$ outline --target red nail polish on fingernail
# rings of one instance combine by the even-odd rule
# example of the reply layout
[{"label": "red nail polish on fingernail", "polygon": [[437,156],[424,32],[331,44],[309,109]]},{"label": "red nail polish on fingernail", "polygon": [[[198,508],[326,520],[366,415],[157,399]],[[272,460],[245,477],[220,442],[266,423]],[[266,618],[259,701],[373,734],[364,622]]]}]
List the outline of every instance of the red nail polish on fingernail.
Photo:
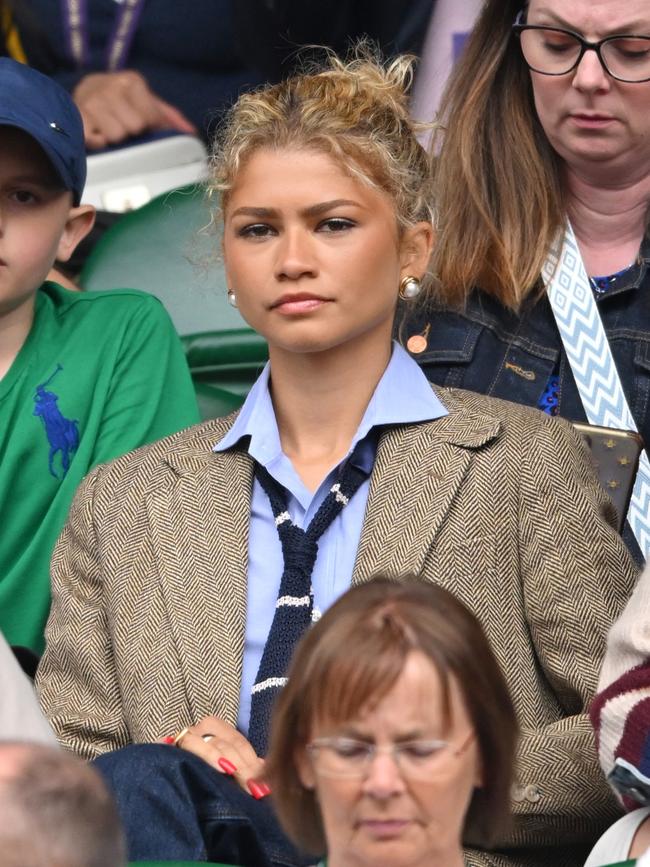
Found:
[{"label": "red nail polish on fingernail", "polygon": [[269,793],[264,790],[263,786],[250,779],[247,783],[249,791],[255,799],[262,799]]},{"label": "red nail polish on fingernail", "polygon": [[271,789],[266,783],[261,783],[260,785],[264,793],[264,797],[270,795],[272,790]]},{"label": "red nail polish on fingernail", "polygon": [[162,739],[165,744],[169,745],[173,745],[174,741],[174,736],[169,735],[171,736],[166,736]]},{"label": "red nail polish on fingernail", "polygon": [[237,770],[236,766],[226,758],[223,757],[218,759],[218,765],[226,774],[230,775],[234,775]]}]

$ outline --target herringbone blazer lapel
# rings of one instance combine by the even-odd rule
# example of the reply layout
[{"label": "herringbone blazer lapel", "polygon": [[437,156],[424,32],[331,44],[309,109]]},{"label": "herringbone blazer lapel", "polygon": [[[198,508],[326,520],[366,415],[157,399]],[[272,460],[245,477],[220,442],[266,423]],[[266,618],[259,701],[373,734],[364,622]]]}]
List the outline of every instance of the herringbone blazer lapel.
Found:
[{"label": "herringbone blazer lapel", "polygon": [[360,583],[379,573],[393,575],[407,572],[416,574],[421,571],[426,554],[431,547],[471,463],[473,450],[480,448],[499,434],[500,422],[493,416],[468,413],[465,408],[456,409],[454,399],[446,393],[440,393],[450,414],[432,422],[393,428],[383,433],[380,439],[370,489],[363,529],[351,583]]},{"label": "herringbone blazer lapel", "polygon": [[163,596],[169,611],[169,624],[176,644],[193,717],[198,719],[208,713],[236,721],[240,691],[245,629],[248,546],[252,465],[247,455],[235,450],[214,454],[209,445],[200,442],[193,451],[170,455],[167,461],[176,473],[176,482],[166,489],[155,493],[147,504]]},{"label": "herringbone blazer lapel", "polygon": [[[207,427],[180,452],[170,452],[164,459],[174,472],[174,482],[153,492],[146,502],[152,541],[163,595],[193,719],[212,713],[235,722],[240,694],[247,602],[248,535],[253,464],[247,454],[236,450],[214,453],[211,447],[224,433]],[[500,424],[496,417],[468,412],[466,406],[456,410],[454,397],[443,391],[443,400],[450,414],[433,422],[394,427],[381,435],[372,477],[366,513],[352,580],[357,584],[380,572],[394,575],[406,571],[418,573],[471,463],[473,450],[482,447],[498,434]]]}]

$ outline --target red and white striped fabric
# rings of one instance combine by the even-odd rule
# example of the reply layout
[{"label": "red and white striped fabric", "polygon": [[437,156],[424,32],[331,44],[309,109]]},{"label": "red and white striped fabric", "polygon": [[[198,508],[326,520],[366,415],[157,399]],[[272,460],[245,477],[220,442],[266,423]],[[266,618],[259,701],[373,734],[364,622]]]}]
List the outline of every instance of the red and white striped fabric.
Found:
[{"label": "red and white striped fabric", "polygon": [[[596,734],[600,762],[606,775],[611,774],[617,759],[636,769],[644,778],[650,776],[650,565],[648,564],[641,575],[633,593],[622,614],[610,630],[607,649],[599,683],[599,692],[592,704],[590,714]],[[634,800],[623,797],[625,805],[629,810],[639,805]]]}]

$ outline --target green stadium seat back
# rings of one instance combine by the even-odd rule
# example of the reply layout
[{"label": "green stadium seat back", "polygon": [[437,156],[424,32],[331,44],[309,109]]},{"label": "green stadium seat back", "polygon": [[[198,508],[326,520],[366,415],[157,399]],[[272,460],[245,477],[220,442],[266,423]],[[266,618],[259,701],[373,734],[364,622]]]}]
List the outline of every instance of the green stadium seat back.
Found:
[{"label": "green stadium seat back", "polygon": [[239,397],[218,386],[207,383],[195,383],[194,384],[197,402],[201,420],[206,420],[225,416],[240,408],[244,398]]},{"label": "green stadium seat back", "polygon": [[134,288],[151,293],[161,300],[170,314],[178,332],[182,335],[204,331],[225,331],[248,328],[239,313],[227,302],[225,272],[220,258],[221,236],[213,224],[204,189],[201,185],[192,185],[159,196],[140,208],[126,214],[103,235],[88,258],[78,279],[83,290],[102,291],[118,288]]},{"label": "green stadium seat back", "polygon": [[105,233],[88,259],[79,278],[80,285],[86,290],[103,291],[123,287],[135,288],[153,294],[163,302],[183,340],[202,418],[207,419],[225,415],[240,407],[268,357],[266,342],[248,327],[237,310],[227,302],[225,274],[219,257],[221,238],[213,225],[203,186],[193,185],[159,196],[141,208],[127,214]]},{"label": "green stadium seat back", "polygon": [[268,357],[267,345],[264,339],[250,329],[238,329],[227,332],[207,332],[184,336],[182,340],[196,392],[202,419],[207,419],[225,415],[240,407],[253,383],[261,371]]}]

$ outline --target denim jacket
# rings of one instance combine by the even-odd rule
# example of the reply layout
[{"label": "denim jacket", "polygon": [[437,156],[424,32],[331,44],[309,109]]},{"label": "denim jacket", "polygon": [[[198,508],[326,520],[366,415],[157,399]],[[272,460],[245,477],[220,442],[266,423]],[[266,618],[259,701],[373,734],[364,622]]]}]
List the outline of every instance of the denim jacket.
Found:
[{"label": "denim jacket", "polygon": [[[586,419],[580,398],[547,297],[543,295],[517,315],[504,309],[499,302],[477,290],[471,296],[463,313],[438,310],[417,311],[410,315],[407,310],[399,330],[400,341],[409,349],[409,336],[420,335],[426,336],[426,348],[420,352],[411,352],[431,381],[442,386],[459,387],[536,407],[552,373],[559,372],[559,415],[574,421]],[[646,444],[650,445],[650,239],[642,245],[639,265],[628,272],[604,296],[597,296],[598,306],[630,408]]]},{"label": "denim jacket", "polygon": [[[559,415],[573,421],[587,421],[581,401],[549,302],[545,294],[529,303],[518,316],[507,310],[497,301],[476,289],[470,297],[463,313],[434,309],[409,311],[404,304],[398,338],[409,348],[409,338],[417,334],[426,338],[426,348],[411,354],[419,363],[430,381],[439,385],[458,387],[536,407],[551,375],[559,373]],[[598,306],[629,405],[646,445],[650,447],[650,239],[646,238],[641,247],[638,265],[625,274],[605,295],[597,296]],[[624,536],[634,555],[640,555],[628,528]],[[425,341],[411,341],[410,346],[420,349]]]}]

